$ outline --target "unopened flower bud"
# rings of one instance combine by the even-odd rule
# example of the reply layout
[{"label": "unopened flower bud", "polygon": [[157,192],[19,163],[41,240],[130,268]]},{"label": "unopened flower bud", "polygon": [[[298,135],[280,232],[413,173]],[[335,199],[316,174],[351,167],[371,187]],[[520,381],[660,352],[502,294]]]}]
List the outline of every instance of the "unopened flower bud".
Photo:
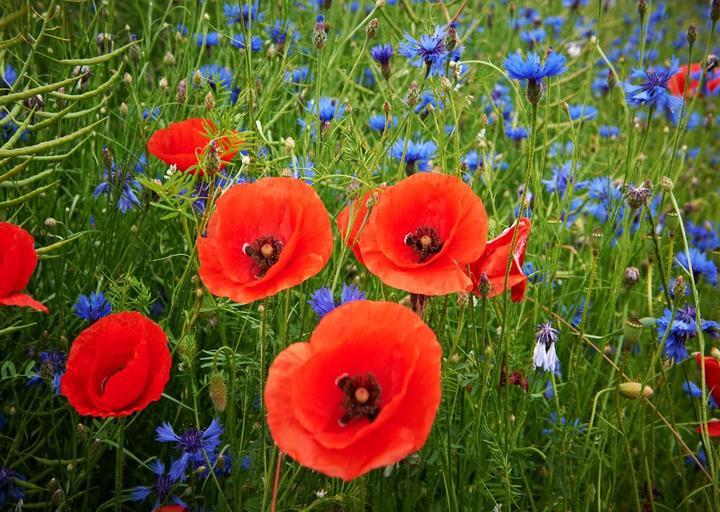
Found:
[{"label": "unopened flower bud", "polygon": [[325,45],[327,40],[326,26],[324,18],[321,14],[317,19],[313,33],[313,43],[318,50],[322,49]]},{"label": "unopened flower bud", "polygon": [[212,404],[216,411],[221,412],[225,411],[227,404],[227,387],[223,376],[219,371],[210,377],[209,386],[209,392]]},{"label": "unopened flower bud", "polygon": [[418,104],[420,94],[417,82],[413,81],[409,87],[406,101],[409,108],[411,109]]},{"label": "unopened flower bud", "polygon": [[482,298],[487,298],[491,290],[491,283],[489,278],[486,272],[482,272],[478,284],[478,290]]},{"label": "unopened flower bud", "polygon": [[678,276],[674,281],[672,287],[672,292],[673,296],[676,301],[684,301],[687,291],[687,286],[685,280],[682,276]]},{"label": "unopened flower bud", "polygon": [[373,18],[368,24],[366,31],[367,36],[368,38],[372,38],[376,37],[379,23],[377,18]]},{"label": "unopened flower bud", "polygon": [[123,80],[127,85],[131,85],[133,80],[132,75],[129,74],[131,73],[126,72],[123,76]]},{"label": "unopened flower bud", "polygon": [[647,11],[647,0],[638,0],[637,7],[637,9],[641,19],[644,19],[645,15]]},{"label": "unopened flower bud", "polygon": [[119,107],[119,112],[121,116],[126,116],[128,113],[128,107],[126,103],[124,102],[122,102]]},{"label": "unopened flower bud", "polygon": [[642,383],[636,382],[624,382],[619,385],[619,390],[621,395],[626,398],[631,399],[638,399],[641,397],[650,398],[653,394],[652,388],[647,385],[643,386]]},{"label": "unopened flower bud", "polygon": [[697,38],[697,31],[695,23],[691,23],[688,28],[687,35],[687,40],[690,45],[692,45],[696,42]]},{"label": "unopened flower bud", "polygon": [[166,91],[168,90],[169,86],[169,85],[168,81],[166,77],[161,77],[158,83],[160,89],[165,92]]},{"label": "unopened flower bud", "polygon": [[212,91],[208,91],[208,93],[206,94],[204,102],[205,102],[205,106],[208,111],[210,111],[214,109],[216,105],[215,99],[213,94]]},{"label": "unopened flower bud", "polygon": [[720,0],[712,0],[710,12],[710,18],[713,23],[717,22],[719,18],[720,20]]},{"label": "unopened flower bud", "polygon": [[202,84],[203,80],[203,78],[202,73],[198,70],[196,70],[193,75],[192,81],[194,86],[198,87]]},{"label": "unopened flower bud", "polygon": [[184,104],[187,96],[187,88],[185,78],[178,83],[176,97],[177,103]]},{"label": "unopened flower bud", "polygon": [[167,65],[172,66],[175,64],[175,58],[173,54],[169,51],[167,51],[164,56],[163,59],[163,63]]},{"label": "unopened flower bud", "polygon": [[638,282],[640,278],[640,272],[638,268],[630,266],[625,269],[624,274],[624,281],[626,288],[630,288]]}]

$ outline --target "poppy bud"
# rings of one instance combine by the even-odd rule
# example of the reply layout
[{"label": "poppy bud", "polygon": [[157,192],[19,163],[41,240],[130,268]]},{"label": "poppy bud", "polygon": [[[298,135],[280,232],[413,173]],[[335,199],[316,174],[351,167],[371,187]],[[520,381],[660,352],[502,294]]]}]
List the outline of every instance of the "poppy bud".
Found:
[{"label": "poppy bud", "polygon": [[625,285],[628,289],[635,285],[639,280],[640,276],[640,272],[638,268],[630,266],[626,268],[624,272],[624,281]]},{"label": "poppy bud", "polygon": [[645,235],[644,243],[645,245],[645,251],[646,249],[648,259],[651,264],[655,261],[655,253],[654,248],[655,250],[654,238],[652,232]]},{"label": "poppy bud", "polygon": [[372,38],[376,37],[378,29],[378,25],[379,23],[377,18],[373,18],[368,24],[366,31],[366,33],[368,38]]},{"label": "poppy bud", "polygon": [[219,371],[211,376],[209,383],[209,392],[212,404],[218,412],[224,412],[227,405],[227,387],[223,376]]},{"label": "poppy bud", "polygon": [[488,276],[486,272],[482,272],[479,281],[478,286],[478,290],[482,298],[486,298],[489,294],[491,289],[491,283]]},{"label": "poppy bud", "polygon": [[627,342],[634,343],[639,341],[643,326],[641,322],[637,318],[631,317],[625,320],[624,327],[624,337]]},{"label": "poppy bud", "polygon": [[188,361],[193,361],[196,355],[197,351],[197,346],[194,337],[191,335],[187,335],[181,339],[178,345],[178,352],[181,357],[182,358]]},{"label": "poppy bud", "polygon": [[653,394],[653,389],[647,385],[643,386],[640,382],[624,382],[619,385],[619,390],[621,395],[626,398],[631,399],[637,399],[642,396],[646,398],[650,398]]}]

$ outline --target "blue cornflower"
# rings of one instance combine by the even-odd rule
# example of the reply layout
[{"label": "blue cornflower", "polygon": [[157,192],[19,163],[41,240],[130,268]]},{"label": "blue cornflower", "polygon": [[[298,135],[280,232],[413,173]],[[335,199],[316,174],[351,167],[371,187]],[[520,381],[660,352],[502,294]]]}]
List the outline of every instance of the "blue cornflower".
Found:
[{"label": "blue cornflower", "polygon": [[563,0],[563,7],[570,9],[577,9],[582,6],[586,6],[587,5],[589,0]]},{"label": "blue cornflower", "polygon": [[38,371],[29,378],[27,385],[29,386],[40,383],[45,379],[50,379],[52,382],[52,387],[56,394],[59,394],[61,380],[65,372],[65,368],[67,357],[66,353],[58,350],[51,350],[41,352],[37,354],[39,365]]},{"label": "blue cornflower", "polygon": [[390,61],[393,56],[394,52],[393,46],[390,44],[380,44],[375,46],[370,49],[370,53],[373,59],[381,66],[385,66],[389,65]]},{"label": "blue cornflower", "polygon": [[603,125],[599,127],[599,135],[604,138],[608,138],[615,139],[619,137],[620,131],[619,127],[612,125]]},{"label": "blue cornflower", "polygon": [[270,39],[274,44],[281,48],[287,43],[289,37],[290,41],[297,39],[297,35],[293,23],[280,20],[276,20],[274,25],[266,28]]},{"label": "blue cornflower", "polygon": [[436,108],[442,110],[444,106],[442,102],[436,99],[432,91],[430,90],[426,90],[421,93],[419,98],[419,102],[414,108],[414,112],[423,116],[427,115],[430,111],[430,108]]},{"label": "blue cornflower", "polygon": [[6,64],[4,69],[3,74],[0,78],[0,89],[10,89],[14,84],[17,79],[17,73],[14,67],[10,64]]},{"label": "blue cornflower", "polygon": [[565,23],[565,18],[561,16],[550,16],[545,18],[544,22],[546,27],[548,27],[552,29],[555,38],[559,37],[561,30]]},{"label": "blue cornflower", "polygon": [[561,54],[551,51],[547,56],[543,64],[539,56],[536,52],[528,53],[524,59],[519,50],[504,59],[504,65],[509,77],[515,80],[528,80],[529,83],[541,83],[544,79],[560,75],[566,71],[566,58]]},{"label": "blue cornflower", "polygon": [[293,156],[289,167],[292,172],[292,176],[296,178],[301,178],[306,182],[310,184],[312,183],[312,179],[315,175],[315,170],[314,163],[308,156],[302,157]]},{"label": "blue cornflower", "polygon": [[477,150],[472,150],[466,153],[461,162],[461,165],[470,173],[475,172],[478,168],[482,166],[482,159],[479,155]]},{"label": "blue cornflower", "polygon": [[546,38],[546,34],[545,30],[541,27],[537,27],[530,30],[520,32],[520,36],[521,40],[528,45],[530,49],[534,48],[538,43],[542,43]]},{"label": "blue cornflower", "polygon": [[[697,337],[698,333],[696,318],[696,310],[694,306],[690,305],[686,305],[679,308],[671,325],[672,311],[666,307],[662,317],[656,319],[656,328],[658,343],[662,340],[669,328],[669,331],[663,348],[663,352],[666,357],[676,363],[680,362],[688,357],[689,353],[686,346],[687,342]],[[712,338],[716,338],[720,337],[720,326],[717,322],[701,319],[701,325],[703,332]]]},{"label": "blue cornflower", "polygon": [[626,101],[632,106],[646,106],[653,107],[657,109],[666,109],[672,112],[677,111],[682,104],[682,99],[674,96],[668,92],[668,82],[678,69],[666,69],[650,70],[646,71],[637,69],[630,75],[630,79],[641,80],[640,85],[634,85],[627,82],[623,82],[622,86],[625,92]]},{"label": "blue cornflower", "polygon": [[594,120],[598,114],[598,110],[594,106],[588,105],[571,105],[568,109],[569,117],[574,121],[578,120],[585,121]]},{"label": "blue cornflower", "polygon": [[[210,192],[210,179],[205,179],[196,181],[195,185],[189,197],[192,202],[193,207],[197,212],[204,213],[206,207],[208,196]],[[224,189],[239,183],[243,183],[247,181],[244,176],[239,174],[234,177],[229,176],[224,171],[215,175],[215,187],[216,191],[220,192]],[[186,188],[178,194],[183,197],[187,192]]]},{"label": "blue cornflower", "polygon": [[292,84],[299,84],[304,83],[308,80],[309,70],[308,66],[301,66],[293,70],[285,72],[285,81]]},{"label": "blue cornflower", "polygon": [[718,269],[715,263],[708,258],[706,254],[695,248],[689,248],[689,255],[690,259],[688,263],[688,255],[683,251],[679,252],[676,257],[676,263],[688,272],[691,263],[693,274],[696,280],[703,276],[712,286],[718,286]]},{"label": "blue cornflower", "polygon": [[568,423],[565,417],[561,417],[558,419],[558,414],[555,411],[551,412],[548,420],[551,425],[550,427],[542,430],[543,435],[550,436],[554,430],[563,430],[566,426],[570,426],[572,431],[579,433],[583,432],[585,429],[584,425],[581,424],[579,419],[575,419]]},{"label": "blue cornflower", "polygon": [[316,116],[321,123],[329,123],[335,119],[341,118],[344,113],[345,109],[344,104],[340,104],[337,99],[326,97],[319,97],[319,106],[316,106],[314,100],[309,101],[306,110]]},{"label": "blue cornflower", "polygon": [[149,465],[151,469],[157,478],[155,483],[152,487],[148,486],[138,486],[134,488],[130,495],[130,500],[134,502],[145,501],[154,490],[156,497],[153,507],[153,511],[169,499],[172,503],[188,507],[183,501],[172,493],[173,488],[179,480],[166,473],[164,464],[158,460],[154,460]]},{"label": "blue cornflower", "polygon": [[506,124],[505,129],[505,136],[509,139],[514,141],[518,143],[527,138],[528,136],[528,130],[524,127],[520,126],[514,127],[510,124]]},{"label": "blue cornflower", "polygon": [[568,187],[574,183],[574,173],[572,169],[572,161],[568,161],[560,166],[553,167],[552,174],[552,178],[548,180],[542,180],[542,182],[545,186],[545,190],[550,193],[556,193],[561,197],[564,195]]},{"label": "blue cornflower", "polygon": [[[386,116],[381,114],[371,115],[368,121],[369,127],[373,130],[382,132],[388,128]],[[394,115],[391,122],[392,127],[396,127],[398,123],[398,118]]]},{"label": "blue cornflower", "polygon": [[410,139],[408,141],[397,139],[393,145],[390,151],[391,156],[397,160],[405,163],[409,175],[416,171],[430,171],[429,161],[434,158],[437,147],[433,141],[414,141]]},{"label": "blue cornflower", "polygon": [[213,419],[211,423],[206,429],[201,431],[194,427],[190,427],[178,435],[170,424],[166,422],[156,428],[156,441],[161,442],[167,442],[174,443],[181,452],[180,457],[172,463],[169,473],[170,478],[174,481],[183,480],[189,463],[196,467],[206,464],[205,457],[214,454],[221,442],[220,438],[224,430],[217,420]]},{"label": "blue cornflower", "polygon": [[[231,45],[239,49],[246,49],[245,36],[243,33],[234,34],[231,40]],[[251,51],[256,52],[260,51],[263,46],[263,41],[261,37],[257,36],[252,36],[251,41],[250,47]]]},{"label": "blue cornflower", "polygon": [[718,230],[716,225],[710,222],[704,222],[701,226],[700,224],[696,225],[689,221],[685,224],[685,228],[688,238],[689,243],[697,249],[704,252],[714,250],[720,247],[720,237],[718,234]]},{"label": "blue cornflower", "polygon": [[578,183],[577,188],[581,190],[587,190],[587,195],[590,200],[585,206],[585,211],[602,223],[606,222],[614,208],[622,201],[623,195],[621,189],[613,183],[612,178],[607,176],[589,179]]},{"label": "blue cornflower", "polygon": [[93,197],[97,198],[101,194],[107,194],[112,196],[119,191],[116,207],[123,213],[141,205],[138,195],[142,189],[141,184],[135,179],[130,171],[123,172],[117,171],[115,162],[112,162],[110,169],[105,169],[103,173],[103,181],[93,190]]},{"label": "blue cornflower", "polygon": [[444,64],[448,56],[448,52],[445,43],[445,30],[441,27],[436,27],[435,32],[429,35],[425,34],[421,35],[420,39],[416,39],[406,32],[404,35],[405,39],[401,41],[398,47],[398,53],[410,59],[412,64],[417,67],[426,66],[426,77],[442,74]]},{"label": "blue cornflower", "polygon": [[0,508],[7,504],[9,505],[13,505],[25,498],[25,493],[22,487],[17,485],[17,480],[26,480],[26,478],[8,467],[0,467]]},{"label": "blue cornflower", "polygon": [[[702,389],[698,385],[691,381],[687,380],[682,387],[686,394],[687,393],[689,397],[694,398],[702,398]],[[708,408],[713,409],[718,408],[718,404],[713,397],[712,394],[708,394]]]},{"label": "blue cornflower", "polygon": [[223,67],[216,64],[202,65],[198,70],[206,83],[215,91],[218,85],[227,90],[230,90],[232,86],[233,74],[231,70],[227,67]]},{"label": "blue cornflower", "polygon": [[327,287],[320,288],[313,293],[312,297],[308,302],[319,317],[320,319],[339,306],[352,301],[365,300],[366,296],[361,290],[354,285],[349,285],[343,284],[340,303],[336,305],[331,289]]},{"label": "blue cornflower", "polygon": [[216,32],[208,32],[207,34],[199,33],[195,33],[195,38],[196,46],[200,47],[204,46],[208,48],[214,46],[218,46],[220,41],[220,33]]},{"label": "blue cornflower", "polygon": [[685,464],[692,467],[695,467],[696,469],[700,469],[700,467],[707,467],[707,455],[705,450],[702,444],[699,448],[695,460],[693,457],[689,456],[684,457]]},{"label": "blue cornflower", "polygon": [[189,34],[189,30],[187,26],[179,22],[176,26],[175,31],[176,29],[176,34],[178,34],[181,36],[186,36]]},{"label": "blue cornflower", "polygon": [[94,322],[101,318],[110,314],[112,310],[110,304],[102,292],[91,292],[89,296],[85,295],[80,295],[74,305],[73,310],[74,314],[82,319]]},{"label": "blue cornflower", "polygon": [[548,155],[553,158],[558,157],[566,158],[570,158],[574,153],[574,145],[572,141],[567,141],[566,143],[556,142],[551,145],[549,150]]},{"label": "blue cornflower", "polygon": [[257,0],[253,3],[240,6],[237,4],[224,4],[224,12],[228,25],[240,24],[244,27],[251,27],[254,22],[263,20],[264,14],[259,11],[259,1]]},{"label": "blue cornflower", "polygon": [[536,343],[533,354],[533,361],[536,369],[542,369],[545,371],[553,371],[556,369],[558,362],[555,346],[558,339],[558,335],[559,331],[553,327],[551,322],[546,322],[538,325],[535,335]]}]

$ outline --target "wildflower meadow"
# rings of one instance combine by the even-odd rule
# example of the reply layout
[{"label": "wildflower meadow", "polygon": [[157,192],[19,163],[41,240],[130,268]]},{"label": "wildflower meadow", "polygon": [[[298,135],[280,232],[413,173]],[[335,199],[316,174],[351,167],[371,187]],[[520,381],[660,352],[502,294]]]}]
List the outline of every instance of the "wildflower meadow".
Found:
[{"label": "wildflower meadow", "polygon": [[201,0],[0,0],[0,510],[6,511],[557,511],[720,511],[720,67],[719,0],[435,0],[268,0],[248,2]]}]

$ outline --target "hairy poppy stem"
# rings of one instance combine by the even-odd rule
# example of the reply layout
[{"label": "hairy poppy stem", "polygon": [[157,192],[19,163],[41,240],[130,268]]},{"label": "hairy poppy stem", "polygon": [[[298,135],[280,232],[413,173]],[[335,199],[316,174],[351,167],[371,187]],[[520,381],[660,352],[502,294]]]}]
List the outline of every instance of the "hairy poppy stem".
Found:
[{"label": "hairy poppy stem", "polygon": [[281,466],[284,454],[278,450],[278,457],[276,465],[275,475],[273,488],[273,492],[271,504],[271,512],[276,512],[277,503],[279,487],[280,480]]},{"label": "hairy poppy stem", "polygon": [[122,490],[123,473],[124,451],[125,418],[119,418],[118,423],[118,432],[116,454],[115,479],[115,493],[114,508],[116,512],[120,512],[122,507],[122,500],[121,496]]}]

